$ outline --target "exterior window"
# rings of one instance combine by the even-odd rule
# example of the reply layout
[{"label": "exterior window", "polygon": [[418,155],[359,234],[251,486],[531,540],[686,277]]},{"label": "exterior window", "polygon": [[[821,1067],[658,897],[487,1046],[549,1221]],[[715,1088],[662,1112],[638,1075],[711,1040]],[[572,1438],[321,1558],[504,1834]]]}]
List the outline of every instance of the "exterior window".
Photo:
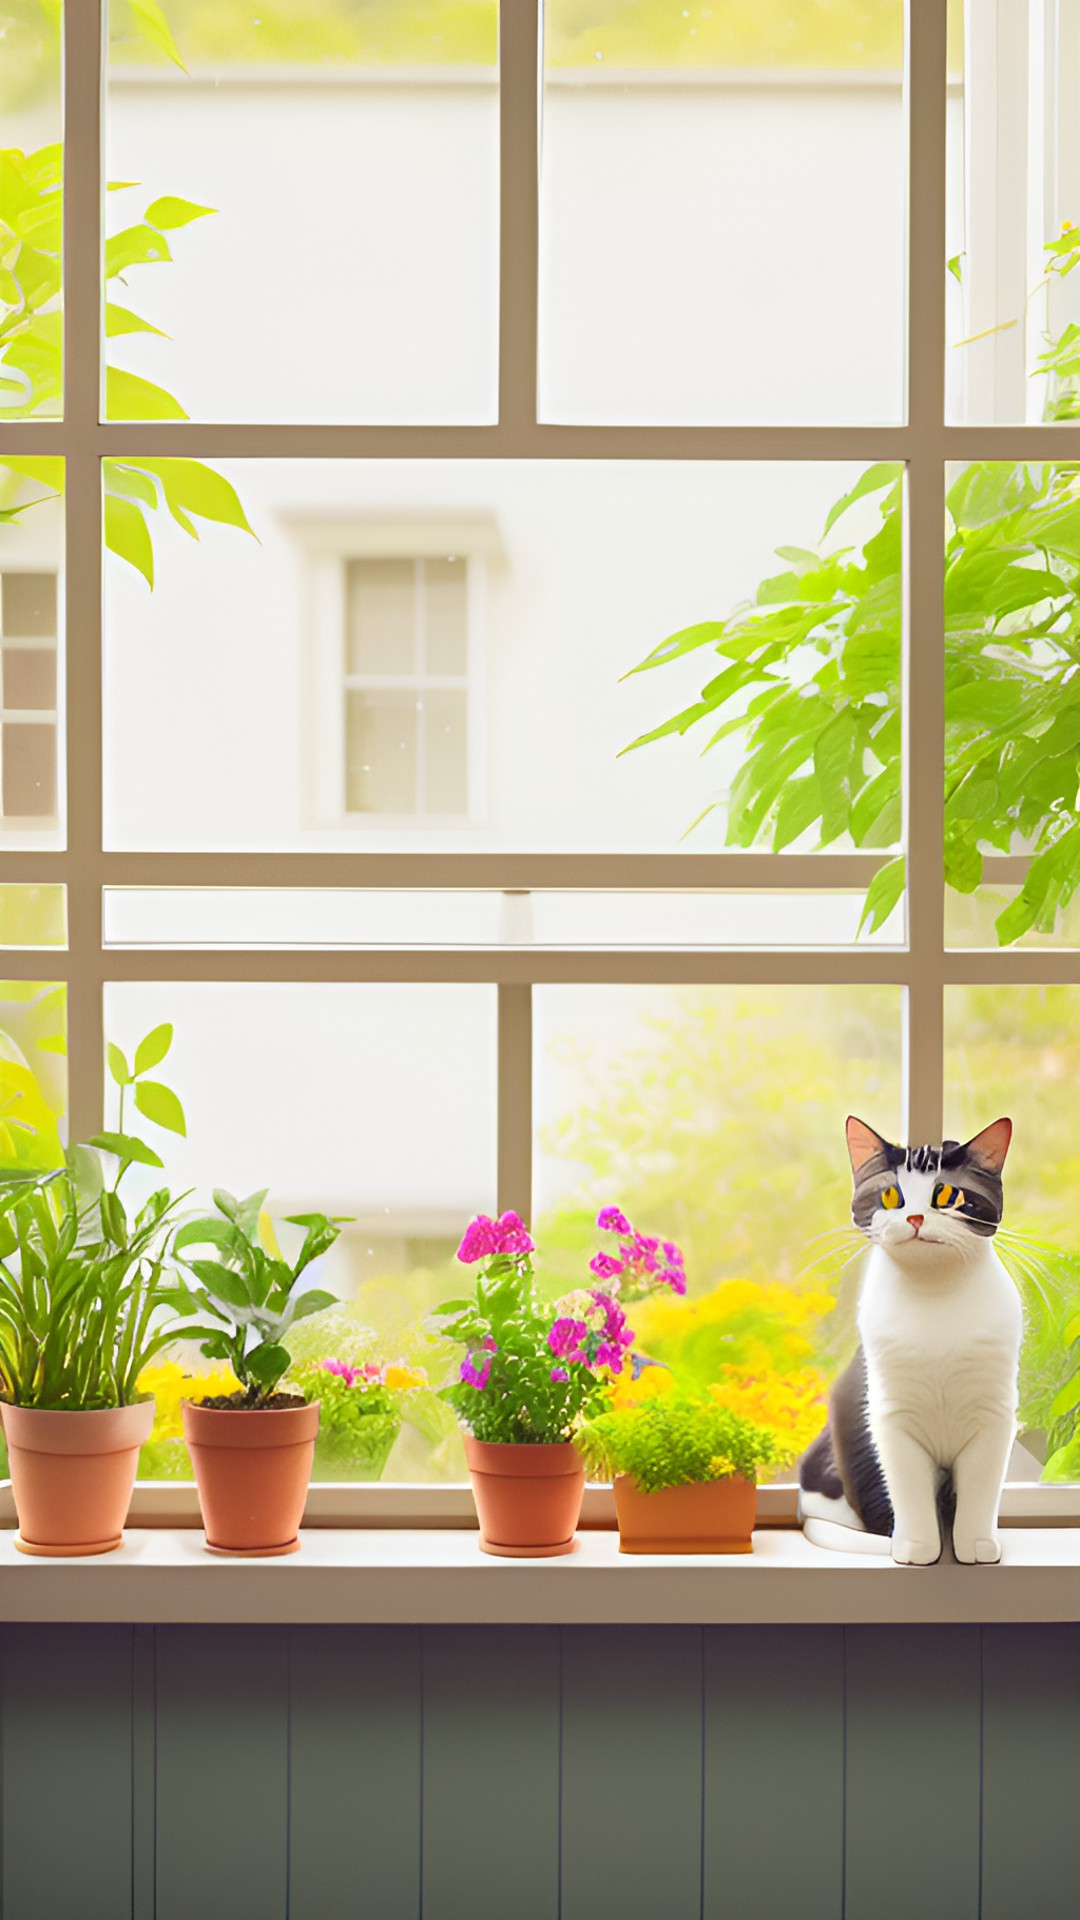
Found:
[{"label": "exterior window", "polygon": [[4,826],[54,824],[57,810],[57,576],[52,572],[4,571],[0,575],[0,792]]},{"label": "exterior window", "polygon": [[345,627],[343,812],[347,817],[369,815],[424,819],[462,817],[469,812],[469,562],[454,555],[393,559],[354,559],[345,563]]}]

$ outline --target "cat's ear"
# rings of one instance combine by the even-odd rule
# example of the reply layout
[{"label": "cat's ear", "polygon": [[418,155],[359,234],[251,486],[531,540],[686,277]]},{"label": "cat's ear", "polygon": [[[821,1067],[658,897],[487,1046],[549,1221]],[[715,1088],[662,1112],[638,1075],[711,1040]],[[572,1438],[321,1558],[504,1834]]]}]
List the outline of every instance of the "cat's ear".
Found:
[{"label": "cat's ear", "polygon": [[1012,1137],[1012,1120],[1003,1116],[984,1129],[965,1144],[962,1151],[988,1170],[996,1174],[1001,1173]]},{"label": "cat's ear", "polygon": [[857,1177],[861,1169],[872,1157],[886,1152],[887,1142],[863,1121],[854,1116],[849,1116],[846,1121],[846,1136],[853,1174]]}]

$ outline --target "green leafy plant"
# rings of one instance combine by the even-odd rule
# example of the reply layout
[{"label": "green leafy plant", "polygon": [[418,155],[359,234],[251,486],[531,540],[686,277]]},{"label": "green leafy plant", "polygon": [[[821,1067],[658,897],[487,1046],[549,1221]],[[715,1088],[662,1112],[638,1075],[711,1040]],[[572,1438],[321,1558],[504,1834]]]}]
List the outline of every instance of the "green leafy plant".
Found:
[{"label": "green leafy plant", "polygon": [[[63,146],[54,143],[27,154],[16,148],[0,149],[0,412],[8,419],[52,417],[62,409],[62,280]],[[199,460],[140,458],[103,461],[105,545],[154,585],[153,515],[163,509],[193,538],[199,538],[195,521],[201,519],[252,531],[234,487],[219,472]],[[107,238],[104,257],[106,338],[110,341],[137,334],[161,334],[161,330],[112,296],[115,282],[125,290],[130,270],[171,262],[169,235],[216,211],[176,195],[163,195],[149,203],[138,220]],[[134,420],[184,419],[188,417],[174,394],[114,363],[110,356],[106,371],[106,418]],[[18,520],[27,509],[64,491],[64,463],[58,456],[10,456],[4,462],[13,479],[0,502],[0,523]],[[181,65],[168,25],[155,0],[129,0],[133,25],[148,42]],[[45,490],[28,499],[21,497],[20,482]],[[135,182],[109,182],[109,192],[129,189]]]},{"label": "green leafy plant", "polygon": [[[995,921],[1000,943],[1009,945],[1032,927],[1048,931],[1080,883],[1080,680],[1080,470],[1071,464],[981,463],[966,466],[948,490],[945,569],[946,725],[944,877],[950,888],[970,894],[983,880],[983,848],[1032,854],[1025,885]],[[740,735],[746,750],[727,805],[727,842],[738,847],[766,843],[778,852],[813,830],[821,847],[846,834],[859,847],[888,848],[899,835],[901,800],[900,630],[901,483],[895,466],[870,467],[827,516],[825,538],[857,500],[874,496],[880,524],[859,547],[831,552],[778,548],[787,569],[760,584],[752,601],[725,618],[685,629],[661,643],[634,672],[654,670],[699,649],[710,649],[722,663],[695,702],[631,744],[635,747],[707,724],[706,753],[727,735]],[[904,860],[896,857],[874,875],[862,917],[874,929],[884,922],[904,890]],[[822,664],[795,681],[788,661],[793,648],[804,648]]]},{"label": "green leafy plant", "polygon": [[299,1387],[307,1400],[320,1402],[320,1420],[315,1455],[315,1478],[371,1481],[380,1479],[414,1397],[427,1391],[427,1374],[421,1369],[371,1362],[358,1366],[330,1357],[293,1366],[288,1379]]},{"label": "green leafy plant", "polygon": [[634,1408],[606,1410],[593,1418],[574,1436],[591,1478],[607,1479],[623,1474],[631,1476],[643,1492],[740,1476],[753,1481],[759,1468],[775,1461],[778,1446],[771,1431],[713,1402],[674,1398],[653,1400]]},{"label": "green leafy plant", "polygon": [[[321,1213],[287,1216],[288,1223],[304,1228],[303,1246],[291,1263],[283,1257],[264,1205],[267,1189],[240,1200],[220,1188],[213,1193],[217,1213],[185,1223],[174,1236],[174,1250],[196,1282],[185,1308],[201,1322],[183,1330],[186,1338],[199,1339],[204,1357],[228,1361],[241,1385],[246,1406],[265,1406],[292,1362],[283,1340],[293,1322],[335,1304],[336,1296],[322,1289],[297,1290],[307,1267],[338,1239],[339,1224]],[[213,1248],[217,1258],[191,1257],[191,1247]]]},{"label": "green leafy plant", "polygon": [[[169,1263],[169,1239],[183,1195],[174,1201],[166,1187],[154,1192],[132,1216],[118,1188],[133,1164],[161,1167],[163,1161],[145,1141],[124,1133],[122,1105],[125,1085],[156,1086],[156,1097],[140,1107],[145,1116],[174,1131],[182,1130],[183,1112],[174,1093],[161,1083],[145,1083],[139,1076],[166,1058],[173,1028],[162,1025],[140,1042],[131,1073],[116,1048],[114,1071],[123,1063],[119,1127],[73,1149],[67,1164],[30,1179],[20,1171],[0,1173],[0,1396],[16,1405],[58,1409],[92,1409],[126,1405],[142,1397],[137,1377],[154,1355],[176,1338],[175,1320],[186,1298]],[[111,1186],[105,1170],[116,1163]]]}]

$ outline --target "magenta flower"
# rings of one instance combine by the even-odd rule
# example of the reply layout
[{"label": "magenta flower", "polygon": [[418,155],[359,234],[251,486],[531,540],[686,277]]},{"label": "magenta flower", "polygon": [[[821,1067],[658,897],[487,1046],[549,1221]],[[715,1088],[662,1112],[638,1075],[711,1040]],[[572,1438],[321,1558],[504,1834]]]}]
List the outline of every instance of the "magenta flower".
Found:
[{"label": "magenta flower", "polygon": [[551,1351],[557,1357],[574,1359],[580,1357],[581,1342],[586,1338],[588,1330],[585,1321],[565,1317],[555,1320],[548,1334],[548,1344]]},{"label": "magenta flower", "polygon": [[601,1210],[597,1217],[597,1224],[601,1229],[622,1234],[631,1234],[633,1230],[629,1222],[620,1209],[614,1206],[609,1206]]},{"label": "magenta flower", "polygon": [[681,1267],[685,1265],[683,1253],[675,1243],[665,1240],[662,1244],[662,1250],[665,1258],[670,1265]]},{"label": "magenta flower", "polygon": [[490,1353],[494,1354],[498,1351],[497,1344],[491,1334],[485,1336],[482,1342],[482,1346]]},{"label": "magenta flower", "polygon": [[457,1252],[457,1257],[463,1264],[472,1264],[498,1251],[498,1227],[488,1216],[479,1215],[472,1220],[467,1228]]},{"label": "magenta flower", "polygon": [[686,1276],[683,1270],[677,1266],[670,1266],[660,1270],[657,1275],[657,1279],[670,1287],[673,1292],[679,1295],[685,1295],[687,1288]]},{"label": "magenta flower", "polygon": [[524,1256],[534,1251],[535,1244],[519,1215],[513,1211],[507,1211],[502,1214],[495,1225],[497,1240],[496,1250],[500,1253],[515,1256]]},{"label": "magenta flower", "polygon": [[359,1370],[353,1368],[346,1363],[336,1359],[330,1359],[322,1363],[323,1369],[338,1377],[342,1378],[347,1386],[352,1386],[359,1376]]},{"label": "magenta flower", "polygon": [[590,1269],[602,1279],[615,1280],[623,1271],[623,1261],[603,1252],[598,1252],[589,1262]]},{"label": "magenta flower", "polygon": [[621,1373],[624,1365],[624,1351],[621,1345],[610,1341],[604,1341],[598,1346],[596,1360],[597,1366],[607,1366],[615,1374]]},{"label": "magenta flower", "polygon": [[568,1371],[562,1367],[551,1368],[550,1379],[552,1383],[562,1384],[568,1382],[570,1377]]},{"label": "magenta flower", "polygon": [[493,1350],[486,1341],[483,1349],[467,1354],[461,1363],[460,1376],[463,1383],[470,1385],[482,1392],[488,1383],[491,1367],[491,1354]]}]

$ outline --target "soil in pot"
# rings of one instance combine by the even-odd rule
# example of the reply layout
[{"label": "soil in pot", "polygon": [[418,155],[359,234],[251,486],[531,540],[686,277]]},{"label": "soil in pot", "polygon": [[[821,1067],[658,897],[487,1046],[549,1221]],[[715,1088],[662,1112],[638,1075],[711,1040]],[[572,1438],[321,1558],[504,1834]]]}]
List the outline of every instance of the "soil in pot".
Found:
[{"label": "soil in pot", "polygon": [[585,1481],[583,1459],[571,1443],[527,1444],[481,1442],[466,1434],[465,1449],[480,1526],[480,1546],[482,1551],[501,1557],[553,1557],[573,1552]]},{"label": "soil in pot", "polygon": [[192,1459],[208,1549],[219,1553],[259,1557],[289,1554],[300,1549],[299,1529],[310,1479],[319,1418],[319,1406],[288,1394],[277,1394],[261,1406],[253,1406],[242,1393],[218,1401],[182,1402],[183,1433]]},{"label": "soil in pot", "polygon": [[24,1553],[48,1557],[79,1557],[104,1553],[120,1546],[136,1475],[140,1446],[148,1439],[156,1412],[152,1399],[121,1408],[86,1410],[54,1410],[4,1405],[0,1408],[8,1450],[12,1487],[20,1527],[14,1543]]},{"label": "soil in pot", "polygon": [[635,1554],[747,1554],[752,1552],[752,1536],[756,1507],[756,1484],[739,1476],[642,1492],[630,1475],[615,1476],[614,1489],[621,1552]]}]

